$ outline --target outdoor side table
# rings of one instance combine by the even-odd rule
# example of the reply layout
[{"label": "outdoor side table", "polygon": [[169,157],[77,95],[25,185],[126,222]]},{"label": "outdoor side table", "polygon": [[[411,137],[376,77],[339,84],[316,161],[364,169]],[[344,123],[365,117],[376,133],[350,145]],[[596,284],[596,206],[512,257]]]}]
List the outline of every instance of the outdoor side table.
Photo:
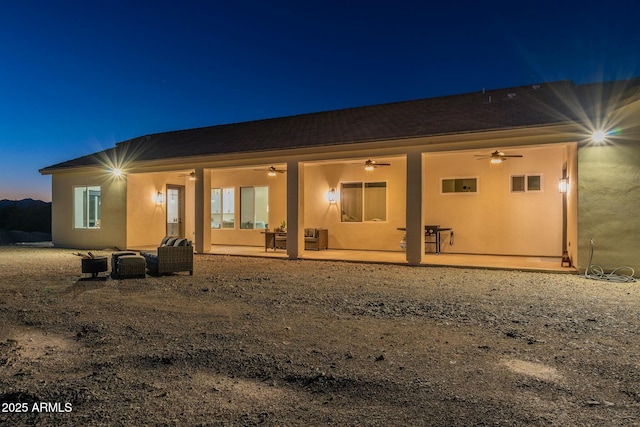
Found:
[{"label": "outdoor side table", "polygon": [[93,258],[81,258],[82,266],[82,273],[90,273],[93,278],[97,277],[99,273],[108,271],[107,262],[107,256],[100,256]]}]

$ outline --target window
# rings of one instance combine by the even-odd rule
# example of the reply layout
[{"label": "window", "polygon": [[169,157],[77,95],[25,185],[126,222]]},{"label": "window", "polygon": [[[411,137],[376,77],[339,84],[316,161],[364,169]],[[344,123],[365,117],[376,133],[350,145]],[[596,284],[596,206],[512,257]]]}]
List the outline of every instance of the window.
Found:
[{"label": "window", "polygon": [[521,176],[512,176],[511,179],[511,191],[514,192],[524,192],[525,190],[525,176],[523,175]]},{"label": "window", "polygon": [[386,221],[386,182],[373,182],[364,184],[364,221]]},{"label": "window", "polygon": [[211,188],[211,229],[233,229],[235,225],[235,207],[234,188]]},{"label": "window", "polygon": [[529,175],[531,176],[527,176],[527,191],[541,191],[541,176],[537,175]]},{"label": "window", "polygon": [[101,188],[98,186],[82,186],[80,187],[74,187],[74,228],[86,229],[87,228],[100,228],[101,193]]},{"label": "window", "polygon": [[340,192],[342,213],[341,218],[341,222],[386,221],[387,198],[386,193],[387,186],[386,182],[358,182],[356,183],[342,183]]},{"label": "window", "polygon": [[521,192],[542,191],[541,180],[541,175],[511,175],[511,192]]},{"label": "window", "polygon": [[477,178],[456,178],[454,179],[442,179],[442,193],[477,193]]},{"label": "window", "polygon": [[268,203],[268,187],[240,187],[240,229],[264,229],[268,228],[268,216],[269,212]]}]

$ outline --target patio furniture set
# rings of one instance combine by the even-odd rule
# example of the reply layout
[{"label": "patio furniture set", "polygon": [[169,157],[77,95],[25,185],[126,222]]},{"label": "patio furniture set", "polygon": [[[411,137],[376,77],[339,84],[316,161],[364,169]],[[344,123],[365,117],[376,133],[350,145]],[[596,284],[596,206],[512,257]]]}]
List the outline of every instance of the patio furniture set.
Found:
[{"label": "patio furniture set", "polygon": [[[328,230],[320,228],[305,228],[304,230],[305,250],[324,250],[328,249]],[[265,253],[269,249],[286,249],[287,232],[285,231],[273,230],[275,231],[266,231],[261,234],[265,234]]]},{"label": "patio furniture set", "polygon": [[[111,277],[115,279],[146,277],[147,272],[152,275],[160,275],[187,270],[193,276],[193,249],[192,242],[186,239],[167,236],[161,242],[160,246],[153,252],[142,251],[138,253],[133,251],[119,251],[111,253]],[[99,273],[108,271],[107,260],[107,255],[90,259],[82,259],[82,273],[90,273],[94,279]]]},{"label": "patio furniture set", "polygon": [[[449,232],[449,244],[453,246],[453,229],[448,227],[443,228],[438,225],[425,225],[425,230],[424,234],[425,238],[425,252],[427,251],[428,245],[434,245],[435,254],[441,254],[441,241],[442,243],[441,234],[443,232]],[[400,245],[401,249],[406,250],[406,233],[402,238]],[[406,231],[406,227],[398,228],[396,230],[402,231]]]}]

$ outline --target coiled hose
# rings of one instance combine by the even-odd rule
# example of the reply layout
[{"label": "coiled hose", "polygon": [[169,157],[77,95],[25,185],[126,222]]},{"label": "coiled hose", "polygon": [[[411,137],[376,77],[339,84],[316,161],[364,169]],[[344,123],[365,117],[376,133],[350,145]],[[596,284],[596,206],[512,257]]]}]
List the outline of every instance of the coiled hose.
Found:
[{"label": "coiled hose", "polygon": [[[590,255],[587,269],[585,271],[585,278],[618,283],[628,283],[637,281],[634,277],[635,272],[633,268],[629,267],[619,267],[609,273],[605,273],[601,266],[591,264],[594,250],[594,243],[593,239],[590,239]],[[619,274],[619,270],[626,270],[630,271],[630,274]]]}]

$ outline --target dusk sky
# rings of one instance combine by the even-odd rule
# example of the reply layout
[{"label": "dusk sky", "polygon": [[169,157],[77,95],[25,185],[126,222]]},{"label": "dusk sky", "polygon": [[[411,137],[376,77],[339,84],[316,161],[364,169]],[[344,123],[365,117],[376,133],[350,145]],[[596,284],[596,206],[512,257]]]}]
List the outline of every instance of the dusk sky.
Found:
[{"label": "dusk sky", "polygon": [[272,1],[10,1],[0,0],[0,199],[34,198],[51,201],[51,177],[38,174],[43,167],[115,146],[116,142],[151,133],[475,91],[569,79],[581,83],[640,76],[640,4],[637,0],[581,1],[438,1]]}]

